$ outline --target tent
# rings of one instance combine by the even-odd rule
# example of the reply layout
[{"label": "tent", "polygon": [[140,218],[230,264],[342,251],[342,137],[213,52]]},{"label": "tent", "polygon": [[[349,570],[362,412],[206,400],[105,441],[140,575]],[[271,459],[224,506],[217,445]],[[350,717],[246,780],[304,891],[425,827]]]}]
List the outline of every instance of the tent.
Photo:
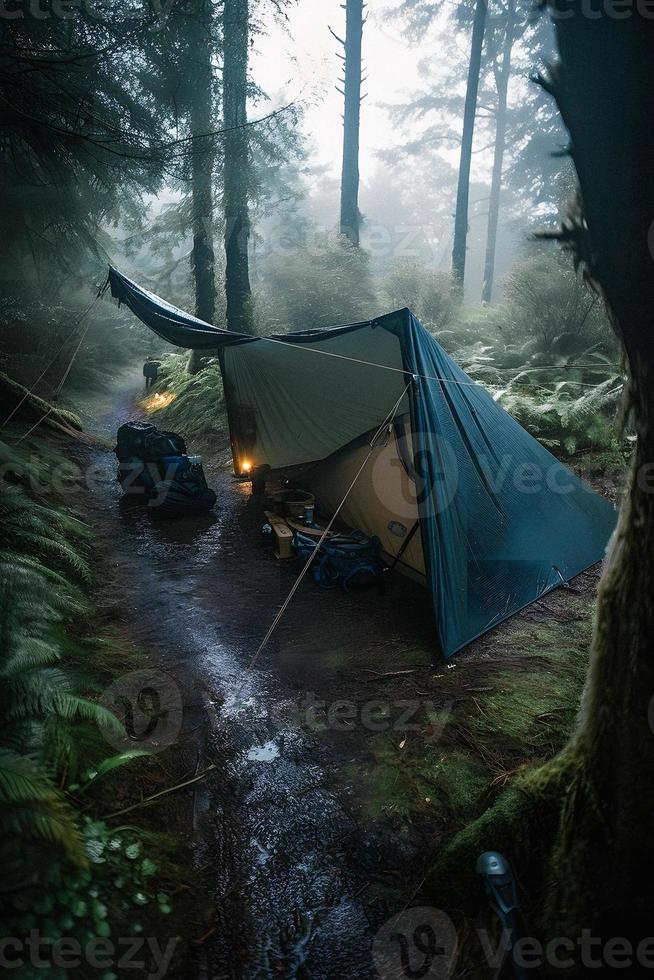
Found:
[{"label": "tent", "polygon": [[408,309],[349,325],[262,337],[240,335],[211,326],[175,308],[111,268],[111,293],[165,340],[181,347],[217,352],[223,377],[235,473],[267,464],[273,471],[300,470],[300,481],[315,492],[319,509],[332,514],[349,489],[339,517],[348,524],[378,536],[388,560],[425,586],[432,602],[439,649],[448,657],[514,613],[601,560],[616,521],[615,509],[557,460],[501,408],[485,388],[470,379]]}]

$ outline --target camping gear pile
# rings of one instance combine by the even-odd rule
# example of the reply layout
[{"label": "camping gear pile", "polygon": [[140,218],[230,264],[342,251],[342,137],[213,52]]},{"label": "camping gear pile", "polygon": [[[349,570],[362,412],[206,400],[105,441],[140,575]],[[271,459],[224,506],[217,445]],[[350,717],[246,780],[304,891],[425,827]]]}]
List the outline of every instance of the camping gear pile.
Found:
[{"label": "camping gear pile", "polygon": [[278,558],[289,558],[296,555],[305,563],[311,558],[311,577],[320,587],[329,589],[339,586],[345,591],[374,583],[383,586],[383,576],[386,566],[381,556],[379,539],[358,530],[349,530],[345,532],[330,532],[320,544],[324,529],[314,523],[314,496],[306,491],[295,489],[286,489],[274,495],[273,504],[279,513],[265,511],[266,523],[262,529],[265,539],[273,538],[275,546],[275,553]]},{"label": "camping gear pile", "polygon": [[185,442],[178,434],[157,429],[153,424],[140,421],[131,421],[118,428],[115,453],[119,460],[118,479],[125,493],[136,500],[144,502],[161,514],[171,516],[208,510],[216,503],[216,495],[208,486],[203,472],[201,456],[188,456]]},{"label": "camping gear pile", "polygon": [[219,352],[235,473],[301,474],[301,488],[314,495],[317,511],[380,540],[383,559],[423,586],[434,613],[435,647],[448,657],[519,610],[601,560],[617,519],[615,509],[554,457],[495,401],[491,393],[468,376],[407,308],[358,323],[266,337],[243,335],[214,327],[176,308],[111,268],[109,278],[112,294],[163,339],[183,348]]}]

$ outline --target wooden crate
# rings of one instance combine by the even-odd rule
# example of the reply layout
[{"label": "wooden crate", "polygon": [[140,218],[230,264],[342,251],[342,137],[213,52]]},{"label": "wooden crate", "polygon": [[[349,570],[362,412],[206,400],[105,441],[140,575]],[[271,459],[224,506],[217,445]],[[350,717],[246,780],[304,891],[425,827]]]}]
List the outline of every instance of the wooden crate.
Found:
[{"label": "wooden crate", "polygon": [[282,559],[294,557],[294,552],[292,547],[293,533],[284,519],[278,515],[269,511],[264,511],[265,516],[272,528],[275,540],[275,554],[277,558]]}]

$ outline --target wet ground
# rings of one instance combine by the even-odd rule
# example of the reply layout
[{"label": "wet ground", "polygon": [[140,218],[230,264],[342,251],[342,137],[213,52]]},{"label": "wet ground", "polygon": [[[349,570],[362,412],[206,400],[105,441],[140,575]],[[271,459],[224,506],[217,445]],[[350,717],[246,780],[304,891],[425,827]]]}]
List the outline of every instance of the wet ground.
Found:
[{"label": "wet ground", "polygon": [[[303,583],[265,652],[251,670],[247,667],[298,572],[296,561],[278,561],[261,537],[263,503],[249,495],[249,487],[205,461],[205,472],[219,499],[212,515],[180,520],[157,521],[145,507],[126,502],[115,479],[116,459],[109,450],[88,450],[98,476],[92,483],[89,520],[97,537],[102,584],[98,598],[105,617],[114,619],[161,672],[164,686],[171,680],[181,693],[184,714],[179,724],[179,751],[194,773],[213,767],[186,795],[196,859],[209,896],[205,922],[197,923],[198,957],[187,975],[211,978],[299,978],[351,980],[378,977],[372,958],[372,938],[389,917],[420,901],[420,888],[439,841],[428,812],[425,816],[371,813],[360,776],[381,718],[397,717],[398,702],[429,696],[429,705],[438,707],[438,683],[430,666],[432,623],[424,590],[399,577],[390,580],[385,596],[373,590],[349,595]],[[134,375],[117,384],[108,409],[86,427],[113,441],[118,424],[139,415],[134,406],[142,381]],[[503,654],[508,625],[465,652],[471,663]],[[517,618],[522,624],[539,621],[566,607],[562,589],[548,596],[545,611],[536,605]],[[592,591],[598,574],[593,572],[576,580],[576,590]]]},{"label": "wet ground", "polygon": [[[209,977],[259,977],[364,978],[377,976],[370,959],[373,930],[410,898],[425,861],[422,837],[359,818],[357,792],[341,773],[353,755],[365,753],[366,732],[359,706],[375,697],[374,671],[415,668],[428,673],[432,627],[423,590],[398,577],[383,596],[374,591],[348,595],[303,584],[269,645],[252,671],[247,666],[299,571],[295,561],[278,561],[260,536],[264,505],[228,473],[204,468],[219,498],[211,516],[159,521],[145,507],[125,502],[115,478],[116,458],[109,450],[90,450],[90,463],[96,468],[89,513],[106,573],[99,597],[105,616],[113,615],[130,636],[182,689],[186,714],[184,750],[189,757],[189,717],[198,773],[211,764],[216,766],[195,788],[193,812],[197,858],[213,899],[201,973]],[[141,385],[133,376],[114,391],[111,409],[87,427],[112,441],[119,424],[138,415],[133,406]],[[375,880],[373,909],[370,904],[371,874]]]}]

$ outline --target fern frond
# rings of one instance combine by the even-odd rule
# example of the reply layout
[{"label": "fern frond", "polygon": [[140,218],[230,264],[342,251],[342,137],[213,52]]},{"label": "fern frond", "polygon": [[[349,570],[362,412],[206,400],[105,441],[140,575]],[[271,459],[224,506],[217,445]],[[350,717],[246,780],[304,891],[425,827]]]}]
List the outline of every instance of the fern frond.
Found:
[{"label": "fern frond", "polygon": [[37,801],[50,800],[54,798],[54,792],[50,776],[40,768],[36,762],[28,757],[2,749],[0,753],[0,804],[12,804],[23,801]]}]

